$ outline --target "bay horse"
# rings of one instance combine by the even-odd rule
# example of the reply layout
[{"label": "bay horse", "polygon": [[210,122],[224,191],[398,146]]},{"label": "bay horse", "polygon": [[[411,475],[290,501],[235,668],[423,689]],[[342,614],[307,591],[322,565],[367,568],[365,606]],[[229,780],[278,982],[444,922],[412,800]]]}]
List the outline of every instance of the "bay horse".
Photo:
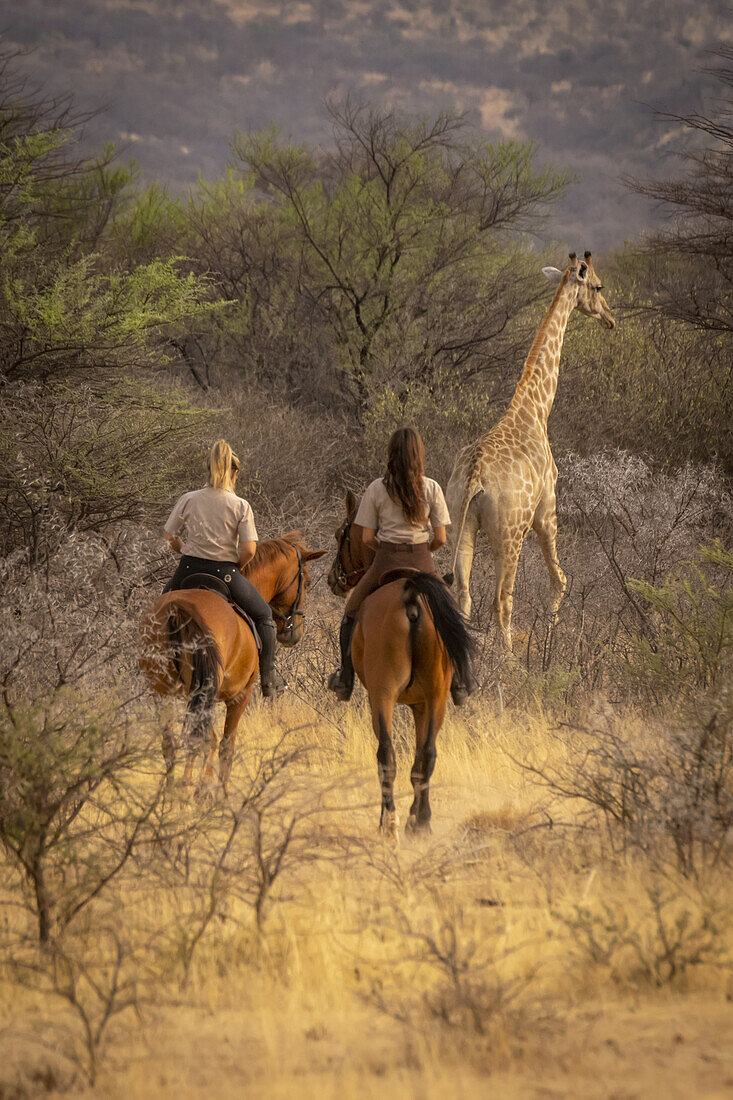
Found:
[{"label": "bay horse", "polygon": [[[159,695],[186,695],[187,703],[183,732],[187,748],[184,782],[190,784],[194,762],[209,741],[200,787],[211,784],[214,777],[213,762],[217,744],[213,723],[213,705],[218,699],[226,704],[225,727],[219,749],[219,780],[225,793],[229,779],[239,721],[251,697],[259,670],[258,647],[251,629],[225,598],[210,590],[193,588],[173,591],[160,596],[144,614],[140,624],[141,648],[139,663],[153,690]],[[296,530],[276,539],[258,543],[256,553],[243,572],[272,608],[278,639],[285,646],[294,646],[302,637],[305,614],[303,606],[310,579],[306,563],[324,556],[325,552],[308,550]],[[161,740],[168,775],[172,777],[175,760],[175,739],[168,725]]]},{"label": "bay horse", "polygon": [[[406,826],[407,831],[430,831],[429,785],[437,757],[436,739],[443,722],[454,669],[466,681],[470,673],[470,658],[474,647],[465,623],[445,583],[437,575],[416,571],[392,578],[395,569],[385,576],[385,583],[366,598],[359,611],[352,641],[352,664],[368,695],[374,732],[378,741],[377,761],[381,792],[380,830],[396,840],[398,829],[393,790],[397,766],[391,732],[395,704],[410,706],[415,724],[416,746],[411,778],[414,796]],[[346,517],[336,532],[337,553],[328,575],[329,586],[336,595],[345,596],[365,572],[373,555],[353,533],[357,502],[351,492],[346,497]]]}]

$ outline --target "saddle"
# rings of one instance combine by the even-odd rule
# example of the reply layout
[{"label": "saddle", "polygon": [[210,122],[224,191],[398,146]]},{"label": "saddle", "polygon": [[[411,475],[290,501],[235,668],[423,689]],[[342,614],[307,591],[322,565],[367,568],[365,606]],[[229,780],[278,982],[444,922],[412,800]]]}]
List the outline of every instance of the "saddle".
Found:
[{"label": "saddle", "polygon": [[210,591],[222,597],[245,622],[250,627],[259,652],[262,647],[262,642],[253,620],[233,599],[226,583],[218,577],[203,573],[194,573],[184,578],[180,585],[180,589],[202,589]]},{"label": "saddle", "polygon": [[416,568],[407,566],[408,567],[398,567],[390,569],[383,573],[379,579],[378,588],[397,580],[410,578],[412,576],[419,574],[423,571]]}]

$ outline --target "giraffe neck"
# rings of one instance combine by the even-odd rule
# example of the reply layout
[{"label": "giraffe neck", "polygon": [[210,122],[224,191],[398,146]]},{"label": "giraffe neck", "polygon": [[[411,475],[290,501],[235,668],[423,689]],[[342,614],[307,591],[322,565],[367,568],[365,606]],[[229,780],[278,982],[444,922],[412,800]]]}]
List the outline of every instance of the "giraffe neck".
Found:
[{"label": "giraffe neck", "polygon": [[539,329],[524,365],[524,369],[509,409],[529,409],[539,423],[545,426],[552,406],[557,386],[560,356],[566,327],[571,313],[577,302],[578,288],[576,284],[568,284],[566,272],[550,307]]}]

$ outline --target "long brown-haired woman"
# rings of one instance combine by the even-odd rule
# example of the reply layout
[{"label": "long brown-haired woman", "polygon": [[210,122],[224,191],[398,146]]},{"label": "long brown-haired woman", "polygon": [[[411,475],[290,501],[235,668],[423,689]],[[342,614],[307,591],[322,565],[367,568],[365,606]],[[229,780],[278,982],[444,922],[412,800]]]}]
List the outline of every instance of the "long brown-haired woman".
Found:
[{"label": "long brown-haired woman", "polygon": [[386,474],[371,483],[364,493],[354,522],[361,527],[364,544],[376,552],[373,562],[348,597],[340,629],[341,669],[330,676],[327,686],[342,700],[347,701],[353,692],[354,672],[350,651],[351,640],[359,608],[368,595],[378,587],[382,576],[395,568],[410,568],[430,573],[436,573],[432,556],[446,541],[446,526],[451,522],[442,490],[436,481],[424,476],[424,446],[419,434],[414,428],[400,428],[389,439]]},{"label": "long brown-haired woman", "polygon": [[175,573],[163,592],[178,589],[189,574],[203,573],[217,577],[226,584],[232,598],[254,621],[262,643],[260,655],[260,678],[263,696],[272,697],[284,689],[284,681],[275,668],[276,630],[270,606],[255,587],[240,571],[254,556],[257,546],[258,536],[250,503],[235,494],[236,479],[240,468],[240,461],[226,440],[220,439],[213,445],[209,456],[207,485],[201,489],[186,493],[176,503],[164,529],[165,539],[174,551],[182,555]]}]

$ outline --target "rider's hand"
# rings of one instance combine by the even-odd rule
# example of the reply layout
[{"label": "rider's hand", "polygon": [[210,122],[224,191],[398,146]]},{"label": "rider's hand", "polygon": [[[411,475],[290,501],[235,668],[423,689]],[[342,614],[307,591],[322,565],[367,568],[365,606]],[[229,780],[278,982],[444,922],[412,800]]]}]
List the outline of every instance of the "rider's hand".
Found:
[{"label": "rider's hand", "polygon": [[183,546],[181,539],[177,536],[172,535],[168,532],[164,532],[165,540],[174,552],[181,555]]}]

